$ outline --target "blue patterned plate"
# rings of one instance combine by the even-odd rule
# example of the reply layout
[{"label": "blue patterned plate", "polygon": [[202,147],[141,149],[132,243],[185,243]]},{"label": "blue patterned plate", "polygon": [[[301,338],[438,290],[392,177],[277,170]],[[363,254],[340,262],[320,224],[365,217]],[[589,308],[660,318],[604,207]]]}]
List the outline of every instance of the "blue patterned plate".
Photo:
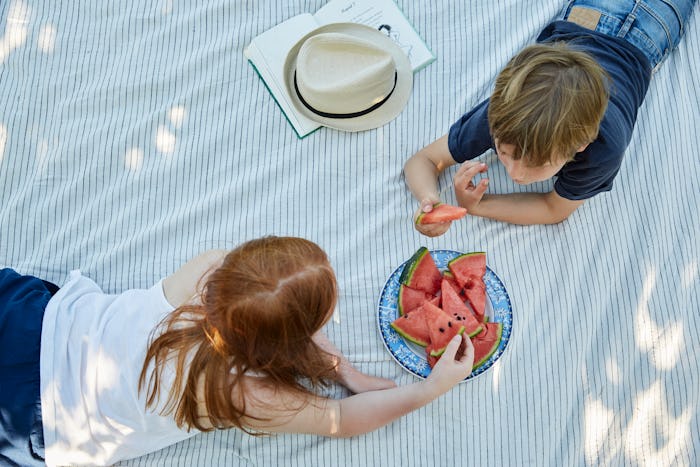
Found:
[{"label": "blue patterned plate", "polygon": [[[411,373],[422,378],[426,378],[431,370],[426,357],[424,348],[406,340],[389,325],[399,316],[398,307],[398,293],[400,285],[399,279],[403,270],[407,263],[407,260],[395,270],[388,279],[381,293],[378,304],[378,321],[380,333],[387,349],[397,362],[405,369]],[[471,373],[465,380],[469,380],[483,373],[491,367],[504,352],[509,342],[512,331],[513,321],[512,308],[509,296],[500,278],[488,266],[484,278],[488,300],[487,300],[485,313],[489,320],[503,323],[502,339],[496,352],[488,359],[486,363]],[[439,269],[446,270],[448,262],[463,253],[450,250],[432,250],[430,253]]]}]

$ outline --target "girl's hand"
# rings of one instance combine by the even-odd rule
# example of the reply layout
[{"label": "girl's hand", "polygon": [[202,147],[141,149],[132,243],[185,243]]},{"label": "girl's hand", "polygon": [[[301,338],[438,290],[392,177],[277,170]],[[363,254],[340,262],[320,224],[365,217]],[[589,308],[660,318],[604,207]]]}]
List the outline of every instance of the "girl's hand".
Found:
[{"label": "girl's hand", "polygon": [[432,211],[433,205],[441,201],[438,197],[429,196],[421,200],[419,209],[414,213],[413,220],[416,230],[422,234],[431,237],[435,237],[443,234],[451,227],[451,222],[436,223],[430,224],[420,225],[416,223],[418,216],[423,213],[427,213]]},{"label": "girl's hand", "polygon": [[472,179],[479,173],[485,173],[487,170],[487,164],[480,162],[471,161],[463,163],[455,175],[453,180],[456,198],[460,206],[464,207],[471,213],[476,211],[488,186],[488,179],[484,178],[475,185]]},{"label": "girl's hand", "polygon": [[[445,351],[430,373],[426,380],[440,394],[445,392],[466,378],[471,372],[474,359],[474,349],[471,340],[468,336],[460,335],[456,335],[447,346]],[[456,360],[456,355],[462,344],[464,344],[464,351],[460,358]]]}]

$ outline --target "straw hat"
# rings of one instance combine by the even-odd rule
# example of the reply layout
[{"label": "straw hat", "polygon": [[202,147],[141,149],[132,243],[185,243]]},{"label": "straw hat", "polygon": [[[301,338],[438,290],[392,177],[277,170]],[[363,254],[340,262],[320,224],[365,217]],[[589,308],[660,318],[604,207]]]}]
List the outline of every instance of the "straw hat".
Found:
[{"label": "straw hat", "polygon": [[293,46],[287,56],[285,67],[286,89],[297,111],[324,126],[347,131],[360,131],[379,127],[394,119],[403,109],[408,100],[412,88],[413,72],[408,58],[398,45],[378,30],[357,23],[333,23],[318,28],[306,35]]}]

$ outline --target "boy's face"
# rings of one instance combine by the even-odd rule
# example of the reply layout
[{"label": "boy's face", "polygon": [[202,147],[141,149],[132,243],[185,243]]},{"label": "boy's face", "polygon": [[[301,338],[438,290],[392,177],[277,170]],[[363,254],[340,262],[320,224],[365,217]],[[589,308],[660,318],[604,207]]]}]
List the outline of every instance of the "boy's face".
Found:
[{"label": "boy's face", "polygon": [[550,179],[559,172],[562,167],[569,161],[564,158],[559,158],[555,160],[558,162],[549,162],[544,165],[535,167],[527,165],[525,160],[521,158],[517,160],[513,158],[516,148],[513,144],[500,143],[496,138],[495,142],[496,150],[499,159],[506,169],[512,180],[521,185],[525,185]]}]

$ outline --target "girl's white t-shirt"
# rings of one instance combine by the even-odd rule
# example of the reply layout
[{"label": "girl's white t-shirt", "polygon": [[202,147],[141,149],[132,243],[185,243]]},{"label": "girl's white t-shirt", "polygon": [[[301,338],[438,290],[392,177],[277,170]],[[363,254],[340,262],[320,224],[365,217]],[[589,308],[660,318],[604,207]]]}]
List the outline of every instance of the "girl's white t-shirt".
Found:
[{"label": "girl's white t-shirt", "polygon": [[[105,294],[96,283],[73,270],[67,282],[49,302],[44,314],[41,345],[41,399],[46,461],[47,465],[106,465],[152,452],[195,435],[199,431],[178,428],[172,417],[159,415],[160,407],[146,410],[144,393],[138,391],[138,382],[152,330],[173,308],[163,295],[162,280],[149,289],[129,290],[118,295]],[[174,376],[172,371],[164,371],[163,400],[167,394]]]}]

